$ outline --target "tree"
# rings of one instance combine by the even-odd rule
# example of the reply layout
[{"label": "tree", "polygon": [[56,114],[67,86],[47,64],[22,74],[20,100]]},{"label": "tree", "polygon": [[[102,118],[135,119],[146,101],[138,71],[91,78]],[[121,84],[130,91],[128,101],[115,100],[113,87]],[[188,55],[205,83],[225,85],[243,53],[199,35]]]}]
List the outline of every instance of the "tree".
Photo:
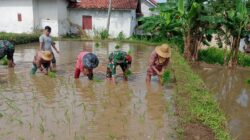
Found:
[{"label": "tree", "polygon": [[213,12],[212,12],[207,16],[202,17],[201,20],[204,21],[209,22],[211,26],[212,25],[210,29],[211,33],[217,34],[223,37],[222,38],[221,40],[223,40],[229,45],[231,49],[230,53],[229,58],[225,58],[225,63],[228,59],[227,64],[230,66],[235,67],[237,64],[238,58],[238,54],[240,43],[241,38],[243,38],[249,34],[249,32],[247,28],[249,24],[249,17],[246,2],[249,2],[245,0],[217,0],[215,1],[211,1],[210,4]]}]

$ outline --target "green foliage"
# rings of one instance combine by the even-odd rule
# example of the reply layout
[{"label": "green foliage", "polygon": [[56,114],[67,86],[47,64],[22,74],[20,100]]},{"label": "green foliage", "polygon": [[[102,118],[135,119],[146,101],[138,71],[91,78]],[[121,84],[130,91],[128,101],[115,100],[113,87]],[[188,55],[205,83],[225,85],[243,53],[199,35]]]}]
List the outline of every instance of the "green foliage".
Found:
[{"label": "green foliage", "polygon": [[220,109],[218,104],[213,97],[205,87],[203,82],[200,77],[193,72],[191,68],[181,55],[174,50],[173,49],[172,57],[173,61],[172,65],[175,73],[174,72],[177,83],[176,84],[177,92],[175,98],[180,117],[181,125],[185,126],[189,123],[199,123],[206,126],[212,130],[215,134],[215,139],[222,140],[230,140],[232,139],[229,134],[226,127],[227,120],[226,120],[225,116]]},{"label": "green foliage", "polygon": [[7,56],[6,56],[0,60],[0,64],[4,65],[8,65],[8,63]]},{"label": "green foliage", "polygon": [[170,82],[170,78],[171,74],[170,70],[165,70],[163,74],[162,81],[162,82],[164,85],[169,83]]},{"label": "green foliage", "polygon": [[0,40],[8,40],[15,43],[16,44],[24,44],[28,43],[37,42],[39,41],[39,36],[41,35],[35,34],[26,34],[24,33],[20,34],[10,33],[0,32]]},{"label": "green foliage", "polygon": [[107,39],[108,39],[109,35],[109,34],[108,30],[104,29],[106,30],[102,30],[100,33],[100,36],[102,40]]},{"label": "green foliage", "polygon": [[[207,48],[209,49],[200,50],[199,52],[199,56],[198,60],[201,61],[211,64],[219,64],[223,65],[224,64],[225,54],[225,50],[217,48]],[[244,53],[240,52],[239,53],[237,59],[238,57],[238,65],[245,67],[249,67],[250,65],[250,56]],[[227,57],[226,61],[230,61],[228,59],[230,54],[229,51],[226,51],[226,56],[227,54],[226,59]]]},{"label": "green foliage", "polygon": [[100,43],[96,42],[95,45],[96,48],[99,48],[100,47]]},{"label": "green foliage", "polygon": [[118,42],[119,41],[122,41],[126,39],[126,38],[123,32],[120,32],[117,37]]}]

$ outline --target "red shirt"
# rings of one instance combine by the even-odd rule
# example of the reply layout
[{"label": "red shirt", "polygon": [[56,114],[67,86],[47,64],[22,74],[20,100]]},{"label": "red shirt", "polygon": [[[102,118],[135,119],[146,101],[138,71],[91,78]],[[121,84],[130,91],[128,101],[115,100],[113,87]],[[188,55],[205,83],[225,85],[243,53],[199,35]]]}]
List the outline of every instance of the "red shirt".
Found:
[{"label": "red shirt", "polygon": [[90,53],[88,52],[84,51],[82,52],[78,55],[76,63],[75,68],[80,70],[82,72],[84,69],[83,58],[86,54]]}]

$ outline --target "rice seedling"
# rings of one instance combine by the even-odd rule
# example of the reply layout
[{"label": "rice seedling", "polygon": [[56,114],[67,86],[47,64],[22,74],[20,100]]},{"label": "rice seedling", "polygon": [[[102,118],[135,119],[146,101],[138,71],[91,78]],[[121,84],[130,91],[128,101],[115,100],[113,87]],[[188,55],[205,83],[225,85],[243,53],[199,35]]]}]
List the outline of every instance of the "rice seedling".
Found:
[{"label": "rice seedling", "polygon": [[71,121],[71,117],[69,113],[68,109],[66,109],[64,115],[66,122],[68,125],[69,131],[70,129]]},{"label": "rice seedling", "polygon": [[56,73],[51,71],[49,71],[48,74],[49,77],[52,78],[56,78]]},{"label": "rice seedling", "polygon": [[77,136],[77,134],[75,132],[74,140],[86,140],[85,136]]},{"label": "rice seedling", "polygon": [[109,132],[109,139],[111,140],[115,140],[119,138],[116,136],[117,135],[112,132]]},{"label": "rice seedling", "polygon": [[43,123],[42,121],[39,125],[39,129],[41,134],[44,134],[45,132],[45,128]]},{"label": "rice seedling", "polygon": [[1,132],[0,134],[0,138],[10,135],[14,132],[10,131],[6,131],[8,132]]},{"label": "rice seedling", "polygon": [[141,123],[144,123],[145,121],[145,117],[146,113],[145,112],[139,116],[139,119]]},{"label": "rice seedling", "polygon": [[127,78],[128,77],[132,76],[132,74],[133,74],[131,70],[127,70],[124,74]]},{"label": "rice seedling", "polygon": [[95,116],[96,112],[96,106],[94,106],[92,112],[93,110],[93,116]]},{"label": "rice seedling", "polygon": [[163,72],[161,83],[164,85],[169,83],[170,81],[170,74],[171,74],[170,70],[166,70],[165,72],[164,70],[164,74]]},{"label": "rice seedling", "polygon": [[98,83],[103,82],[103,80],[95,76],[94,75],[93,81]]},{"label": "rice seedling", "polygon": [[80,123],[80,129],[83,129],[84,127],[84,123],[83,119]]},{"label": "rice seedling", "polygon": [[3,116],[2,112],[1,114],[0,112],[0,118],[4,117]]},{"label": "rice seedling", "polygon": [[29,121],[28,123],[28,124],[30,131],[33,127],[31,123]]},{"label": "rice seedling", "polygon": [[250,78],[245,81],[249,84],[250,84]]},{"label": "rice seedling", "polygon": [[56,135],[52,132],[51,131],[48,137],[49,138],[53,140],[54,138],[55,140]]},{"label": "rice seedling", "polygon": [[20,136],[16,139],[21,140],[25,140],[25,138]]},{"label": "rice seedling", "polygon": [[19,118],[15,118],[15,121],[17,121],[19,125],[23,125],[24,124],[22,120]]},{"label": "rice seedling", "polygon": [[5,65],[9,64],[8,63],[7,57],[6,56],[0,60],[0,64]]}]

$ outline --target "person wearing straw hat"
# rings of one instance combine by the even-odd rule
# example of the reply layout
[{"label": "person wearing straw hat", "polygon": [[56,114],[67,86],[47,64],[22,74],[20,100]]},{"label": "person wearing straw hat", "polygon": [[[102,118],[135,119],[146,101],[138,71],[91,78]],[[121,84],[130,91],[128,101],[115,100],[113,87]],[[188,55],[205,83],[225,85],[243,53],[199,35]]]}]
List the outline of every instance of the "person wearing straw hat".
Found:
[{"label": "person wearing straw hat", "polygon": [[107,79],[108,79],[114,82],[115,81],[116,73],[116,67],[119,65],[121,68],[123,72],[123,76],[126,81],[128,80],[128,75],[126,73],[130,72],[129,71],[130,66],[131,68],[132,58],[128,53],[121,50],[120,51],[120,47],[121,46],[117,45],[115,47],[116,50],[109,55],[109,62],[107,66],[107,76],[106,74]]},{"label": "person wearing straw hat", "polygon": [[97,67],[98,67],[99,63],[99,61],[98,57],[94,54],[86,51],[83,51],[78,55],[75,67],[75,71],[74,78],[77,79],[79,78],[81,72],[86,76],[87,76],[89,80],[93,80],[93,69]]},{"label": "person wearing straw hat", "polygon": [[35,74],[37,70],[38,69],[46,75],[48,75],[48,70],[50,67],[51,62],[53,58],[53,56],[51,52],[49,51],[38,51],[34,57],[33,64],[33,66],[31,70],[31,74]]},{"label": "person wearing straw hat", "polygon": [[166,68],[169,64],[171,55],[171,51],[170,47],[166,44],[164,44],[160,46],[157,46],[153,52],[151,54],[149,61],[149,65],[147,71],[146,81],[149,82],[151,81],[151,77],[154,76],[158,76],[159,80],[160,83],[161,81],[161,79],[164,72]]},{"label": "person wearing straw hat", "polygon": [[14,67],[15,65],[13,57],[14,55],[15,50],[15,46],[14,43],[9,42],[11,41],[4,40],[0,40],[0,59],[2,59],[6,56],[7,56],[8,62],[8,66],[10,67]]}]

